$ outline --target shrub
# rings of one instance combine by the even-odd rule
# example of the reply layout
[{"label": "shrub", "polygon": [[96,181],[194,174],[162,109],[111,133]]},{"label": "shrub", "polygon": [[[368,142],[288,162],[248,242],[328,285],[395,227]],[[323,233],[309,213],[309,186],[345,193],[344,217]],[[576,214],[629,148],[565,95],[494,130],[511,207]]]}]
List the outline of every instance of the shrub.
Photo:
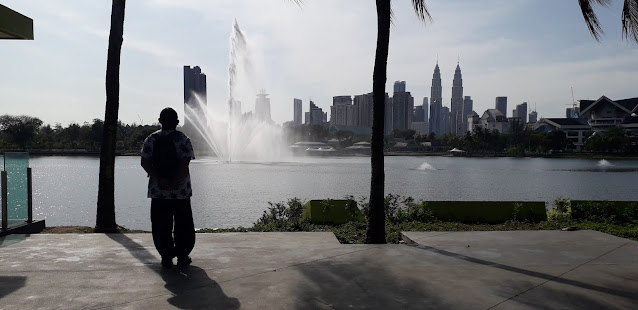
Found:
[{"label": "shrub", "polygon": [[566,213],[569,211],[570,207],[570,201],[568,198],[564,198],[560,196],[554,200],[554,206],[556,210],[560,213]]},{"label": "shrub", "polygon": [[269,207],[255,223],[253,229],[256,231],[306,231],[310,230],[312,226],[309,221],[302,218],[303,208],[304,210],[303,203],[299,198],[292,198],[286,203],[282,202],[276,203],[269,202]]}]

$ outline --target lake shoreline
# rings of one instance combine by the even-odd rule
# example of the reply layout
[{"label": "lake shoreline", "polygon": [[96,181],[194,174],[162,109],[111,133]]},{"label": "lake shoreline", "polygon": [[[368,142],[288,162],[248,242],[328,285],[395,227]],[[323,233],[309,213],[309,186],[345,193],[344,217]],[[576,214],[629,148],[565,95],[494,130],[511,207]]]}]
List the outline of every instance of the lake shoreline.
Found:
[{"label": "lake shoreline", "polygon": [[[478,153],[466,153],[462,155],[453,155],[448,152],[388,152],[384,152],[384,156],[390,157],[399,156],[431,157],[434,156],[457,157],[472,158],[559,158],[580,159],[601,159],[638,160],[638,155],[632,154],[606,154],[584,153],[567,153],[545,154],[532,154],[524,156],[509,156],[504,153],[492,153],[488,154]],[[33,150],[28,152],[30,156],[75,156],[100,157],[100,151],[68,150],[61,151],[49,150]],[[139,151],[127,150],[116,151],[116,156],[140,156]],[[346,158],[355,157],[370,157],[359,155],[336,155],[328,157],[337,158],[342,157]],[[208,154],[196,152],[197,156],[216,156]],[[314,155],[296,156],[299,157],[319,157]],[[1,156],[6,152],[0,152]]]}]

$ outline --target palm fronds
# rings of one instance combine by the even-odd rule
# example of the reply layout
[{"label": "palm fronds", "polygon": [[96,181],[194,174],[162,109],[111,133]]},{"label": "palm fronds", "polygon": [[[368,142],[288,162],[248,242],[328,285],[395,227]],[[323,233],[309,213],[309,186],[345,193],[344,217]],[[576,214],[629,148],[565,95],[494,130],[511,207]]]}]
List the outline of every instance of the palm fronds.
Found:
[{"label": "palm fronds", "polygon": [[597,42],[601,40],[601,36],[604,32],[601,27],[598,19],[593,9],[592,4],[596,4],[607,7],[610,4],[610,0],[578,0],[579,5],[587,26],[591,34]]},{"label": "palm fronds", "polygon": [[623,38],[631,40],[638,43],[638,0],[625,0],[624,2],[622,14],[622,32]]}]

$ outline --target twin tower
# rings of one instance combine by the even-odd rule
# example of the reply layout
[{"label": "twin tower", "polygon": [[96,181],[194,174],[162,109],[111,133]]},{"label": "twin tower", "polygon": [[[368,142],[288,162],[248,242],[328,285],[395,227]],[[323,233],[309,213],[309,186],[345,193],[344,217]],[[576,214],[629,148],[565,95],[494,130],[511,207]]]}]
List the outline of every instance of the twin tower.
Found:
[{"label": "twin tower", "polygon": [[463,97],[463,92],[462,75],[459,63],[457,64],[454,75],[450,108],[443,106],[441,76],[438,60],[434,70],[431,89],[430,104],[430,117],[429,121],[430,127],[430,132],[434,132],[437,136],[449,133],[457,135],[463,135],[468,129],[468,115],[472,114],[473,106],[473,102],[470,96]]}]

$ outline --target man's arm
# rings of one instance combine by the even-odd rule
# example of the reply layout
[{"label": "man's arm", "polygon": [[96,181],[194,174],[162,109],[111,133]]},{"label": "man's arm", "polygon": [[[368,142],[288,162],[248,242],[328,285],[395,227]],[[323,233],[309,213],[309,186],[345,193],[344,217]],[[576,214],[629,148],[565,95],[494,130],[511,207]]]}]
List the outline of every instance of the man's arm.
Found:
[{"label": "man's arm", "polygon": [[146,158],[142,157],[141,160],[141,165],[151,179],[155,179],[157,176],[157,171],[153,168],[152,161],[150,158]]}]

